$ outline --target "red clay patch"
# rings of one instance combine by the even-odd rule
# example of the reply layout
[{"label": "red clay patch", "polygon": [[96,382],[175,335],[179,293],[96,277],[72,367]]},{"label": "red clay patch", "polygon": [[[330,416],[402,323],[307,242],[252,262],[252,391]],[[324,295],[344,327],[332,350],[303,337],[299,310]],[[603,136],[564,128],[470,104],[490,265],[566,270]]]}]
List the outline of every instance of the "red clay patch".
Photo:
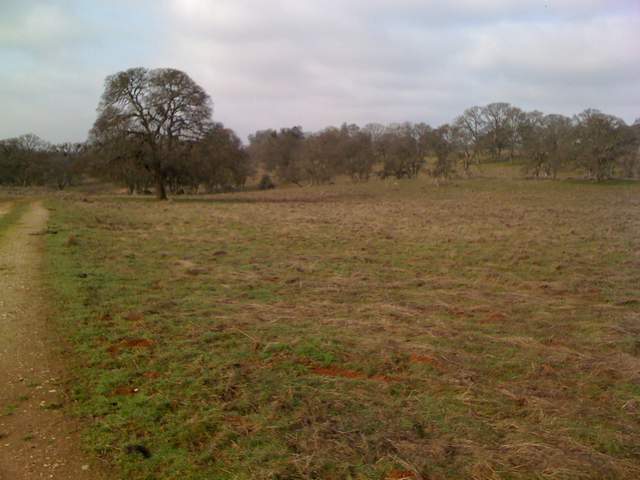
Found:
[{"label": "red clay patch", "polygon": [[150,371],[148,372],[144,372],[143,375],[145,378],[154,379],[158,378],[162,375],[158,372],[154,371]]},{"label": "red clay patch", "polygon": [[367,377],[367,379],[386,383],[397,381],[397,378],[385,375],[373,375],[375,376]]},{"label": "red clay patch", "polygon": [[115,344],[117,345],[112,345],[107,348],[107,352],[108,352],[113,356],[117,355],[119,353],[120,349],[119,345]]},{"label": "red clay patch", "polygon": [[508,318],[505,314],[498,312],[494,312],[492,313],[486,317],[486,321],[491,322],[499,322],[504,321]]},{"label": "red clay patch", "polygon": [[414,472],[409,471],[393,470],[386,476],[386,480],[413,480],[417,478]]},{"label": "red clay patch", "polygon": [[112,393],[113,396],[131,396],[137,394],[139,389],[124,385],[116,388]]},{"label": "red clay patch", "polygon": [[155,345],[154,341],[150,339],[132,339],[130,340],[126,340],[120,343],[123,346],[129,348],[149,348]]},{"label": "red clay patch", "polygon": [[540,372],[542,375],[549,376],[553,375],[556,373],[555,369],[551,366],[547,364],[543,364],[540,368]]},{"label": "red clay patch", "polygon": [[139,321],[144,319],[144,315],[142,313],[138,312],[133,312],[133,311],[127,313],[124,318],[129,321]]},{"label": "red clay patch", "polygon": [[441,361],[437,358],[429,355],[425,355],[411,354],[410,357],[410,362],[417,364],[427,364],[432,366],[440,370],[444,370],[444,366]]}]

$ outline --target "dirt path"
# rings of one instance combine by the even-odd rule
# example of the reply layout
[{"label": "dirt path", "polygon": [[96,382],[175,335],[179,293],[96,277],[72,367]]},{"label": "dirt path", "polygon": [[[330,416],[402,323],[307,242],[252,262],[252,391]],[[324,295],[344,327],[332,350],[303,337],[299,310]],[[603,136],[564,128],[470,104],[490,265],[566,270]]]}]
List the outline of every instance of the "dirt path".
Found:
[{"label": "dirt path", "polygon": [[93,464],[87,461],[79,450],[79,441],[75,422],[64,414],[61,408],[67,401],[62,392],[62,370],[58,350],[47,323],[47,316],[40,274],[43,240],[42,235],[32,235],[46,228],[48,212],[40,203],[34,203],[16,225],[12,226],[0,240],[0,480],[23,480],[52,479],[69,480],[102,478]]}]

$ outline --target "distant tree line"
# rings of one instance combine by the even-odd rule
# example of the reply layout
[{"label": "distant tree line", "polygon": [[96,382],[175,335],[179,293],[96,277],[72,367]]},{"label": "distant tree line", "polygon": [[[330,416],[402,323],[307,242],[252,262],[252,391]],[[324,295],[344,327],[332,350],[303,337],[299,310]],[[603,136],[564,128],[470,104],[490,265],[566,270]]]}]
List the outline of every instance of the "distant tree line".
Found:
[{"label": "distant tree line", "polygon": [[301,127],[259,131],[249,137],[248,148],[252,161],[281,181],[300,185],[331,182],[337,175],[348,175],[355,181],[367,180],[375,174],[381,178],[414,178],[423,170],[435,178],[447,179],[456,175],[470,176],[474,167],[485,161],[519,161],[526,176],[554,178],[561,169],[580,169],[589,179],[602,180],[614,177],[636,178],[640,176],[640,120],[629,126],[621,119],[590,108],[573,117],[537,112],[526,112],[507,103],[493,103],[486,106],[469,108],[452,122],[435,128],[423,123],[407,123],[387,125],[369,124],[362,127],[346,124],[339,128],[330,127],[315,133],[304,133]]},{"label": "distant tree line", "polygon": [[640,178],[640,119],[630,126],[619,118],[590,109],[572,117],[524,111],[506,102],[468,108],[452,122],[435,128],[424,123],[344,125],[307,133],[300,127],[262,130],[250,135],[248,146],[230,129],[212,120],[212,106],[210,96],[186,74],[178,70],[133,68],[108,77],[98,108],[98,116],[85,143],[52,145],[30,134],[0,142],[0,185],[50,185],[60,189],[72,184],[83,175],[95,176],[121,184],[130,193],[154,193],[163,200],[168,194],[243,190],[249,178],[261,172],[259,188],[273,188],[276,182],[303,185],[330,184],[338,175],[346,175],[356,182],[368,181],[372,177],[415,178],[423,171],[437,179],[467,176],[482,162],[518,162],[527,176],[553,178],[563,169],[580,170],[589,178],[599,181],[614,177]]},{"label": "distant tree line", "polygon": [[75,143],[51,144],[32,134],[26,134],[19,137],[4,140],[0,140],[0,185],[27,187],[34,186],[50,186],[61,190],[77,181],[86,155],[86,145],[82,143]]}]

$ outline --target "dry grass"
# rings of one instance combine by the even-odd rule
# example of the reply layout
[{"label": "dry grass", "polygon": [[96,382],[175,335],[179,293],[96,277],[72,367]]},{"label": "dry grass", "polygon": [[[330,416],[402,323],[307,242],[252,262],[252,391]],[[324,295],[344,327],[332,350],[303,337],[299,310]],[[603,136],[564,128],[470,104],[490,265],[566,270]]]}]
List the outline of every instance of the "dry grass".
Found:
[{"label": "dry grass", "polygon": [[27,205],[25,202],[9,200],[4,200],[0,195],[0,236],[20,218],[22,214],[26,209]]},{"label": "dry grass", "polygon": [[4,215],[10,211],[12,204],[11,206],[11,202],[6,201],[2,201],[0,198],[0,216]]},{"label": "dry grass", "polygon": [[[97,196],[88,203],[70,199],[53,203],[55,236],[50,236],[51,265],[65,309],[64,320],[75,336],[83,364],[76,392],[83,413],[101,421],[88,434],[93,449],[116,464],[130,478],[582,478],[637,478],[640,474],[640,301],[640,186],[629,184],[594,185],[585,183],[475,179],[437,187],[426,181],[378,182],[177,200],[167,203]],[[132,457],[125,445],[131,442],[149,447],[151,458]],[[74,246],[64,245],[70,234],[76,239]]]}]

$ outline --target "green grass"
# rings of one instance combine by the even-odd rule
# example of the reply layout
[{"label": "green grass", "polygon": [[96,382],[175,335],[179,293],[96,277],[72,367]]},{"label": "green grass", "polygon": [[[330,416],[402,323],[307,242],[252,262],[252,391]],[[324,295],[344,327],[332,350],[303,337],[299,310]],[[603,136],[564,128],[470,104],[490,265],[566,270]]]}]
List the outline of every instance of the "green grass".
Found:
[{"label": "green grass", "polygon": [[8,404],[10,405],[6,405],[0,413],[0,416],[9,416],[13,415],[16,411],[18,407],[18,406],[14,404]]},{"label": "green grass", "polygon": [[[437,187],[421,179],[237,194],[162,203],[96,196],[91,201],[49,200],[52,211],[48,241],[48,270],[61,328],[73,340],[76,352],[74,395],[78,413],[86,420],[86,446],[112,464],[119,476],[133,479],[397,478],[400,472],[414,472],[416,478],[636,478],[640,473],[640,419],[638,298],[640,282],[640,185],[619,183],[596,188],[581,183],[475,179]],[[152,456],[145,458],[136,446],[146,447]]]}]

